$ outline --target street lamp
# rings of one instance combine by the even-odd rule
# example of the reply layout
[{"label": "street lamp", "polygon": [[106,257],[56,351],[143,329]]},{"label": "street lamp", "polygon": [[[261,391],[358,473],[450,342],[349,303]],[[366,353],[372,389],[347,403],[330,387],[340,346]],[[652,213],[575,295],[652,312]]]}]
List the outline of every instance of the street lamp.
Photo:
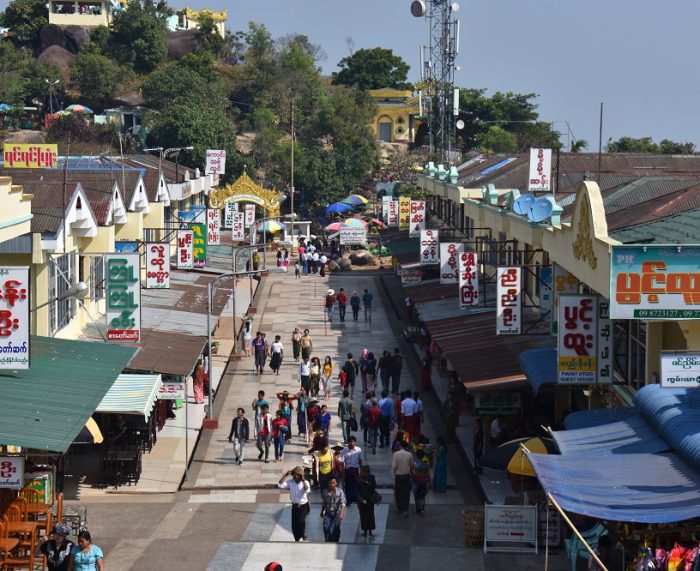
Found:
[{"label": "street lamp", "polygon": [[176,164],[176,174],[175,172],[176,183],[179,183],[179,155],[182,150],[186,151],[193,150],[193,146],[188,146],[184,147],[172,148],[166,149],[163,153],[163,158],[167,158],[168,154],[175,154]]},{"label": "street lamp", "polygon": [[46,302],[31,309],[30,311],[33,312],[48,305],[57,301],[62,301],[66,299],[74,297],[79,300],[83,300],[88,294],[88,286],[85,282],[81,281],[74,284],[70,285],[68,289],[59,295],[52,298]]},{"label": "street lamp", "polygon": [[47,79],[45,79],[45,83],[47,83],[49,87],[49,96],[50,114],[53,115],[53,87],[61,81],[57,79],[52,82]]}]

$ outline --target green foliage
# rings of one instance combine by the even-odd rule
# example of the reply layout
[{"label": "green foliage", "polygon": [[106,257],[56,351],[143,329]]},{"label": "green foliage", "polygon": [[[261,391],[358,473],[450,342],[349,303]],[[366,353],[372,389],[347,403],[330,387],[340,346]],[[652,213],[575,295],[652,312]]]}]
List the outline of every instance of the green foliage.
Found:
[{"label": "green foliage", "polygon": [[48,10],[46,0],[11,0],[6,8],[4,13],[0,14],[0,25],[9,29],[9,36],[21,43],[31,45],[35,44],[38,38],[38,33],[42,26],[48,23]]},{"label": "green foliage", "polygon": [[20,109],[24,105],[42,105],[48,100],[49,88],[49,82],[60,80],[52,88],[54,95],[61,96],[64,90],[61,72],[58,67],[53,64],[40,62],[32,57],[31,53],[27,48],[16,47],[11,41],[0,42],[0,102],[9,104]]},{"label": "green foliage", "polygon": [[67,114],[52,122],[47,132],[47,142],[54,143],[69,143],[84,142],[98,144],[111,144],[116,137],[116,133],[115,126],[111,124],[101,125],[95,124],[81,115],[73,114]]},{"label": "green foliage", "polygon": [[570,153],[578,153],[582,151],[587,149],[589,145],[588,141],[584,139],[576,139],[571,141],[570,148]]},{"label": "green foliage", "polygon": [[515,153],[518,149],[518,143],[516,135],[507,131],[498,125],[491,125],[486,132],[479,133],[476,138],[476,142],[479,152],[486,154],[503,153]]},{"label": "green foliage", "polygon": [[682,143],[664,139],[657,144],[653,141],[651,137],[635,138],[624,136],[615,141],[609,139],[606,149],[607,152],[616,153],[641,153],[664,154],[695,154],[695,144],[688,142]]},{"label": "green foliage", "polygon": [[407,76],[410,66],[399,56],[395,56],[392,50],[381,48],[373,48],[371,49],[362,49],[355,52],[350,56],[342,59],[338,64],[341,71],[333,73],[332,78],[334,84],[355,87],[361,90],[367,90],[384,88],[411,89],[412,87],[407,81]]},{"label": "green foliage", "polygon": [[198,29],[202,32],[204,45],[204,49],[209,52],[217,58],[223,58],[231,54],[233,41],[233,37],[227,32],[225,38],[221,36],[211,13],[206,11],[201,11],[198,23]]},{"label": "green foliage", "polygon": [[167,30],[164,14],[152,0],[131,0],[124,9],[116,13],[112,25],[107,48],[110,56],[124,65],[130,65],[137,73],[147,73],[153,70],[167,58],[166,28]]},{"label": "green foliage", "polygon": [[112,98],[128,73],[108,57],[89,49],[84,49],[71,61],[71,80],[81,93],[81,100],[96,111],[101,110]]}]

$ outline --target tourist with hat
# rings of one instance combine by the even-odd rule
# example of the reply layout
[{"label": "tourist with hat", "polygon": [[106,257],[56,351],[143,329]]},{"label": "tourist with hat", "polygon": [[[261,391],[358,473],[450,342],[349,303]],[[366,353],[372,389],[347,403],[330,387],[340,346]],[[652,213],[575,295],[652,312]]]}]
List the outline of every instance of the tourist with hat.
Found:
[{"label": "tourist with hat", "polygon": [[328,321],[332,323],[332,318],[334,303],[335,305],[336,299],[335,290],[330,287],[327,291],[325,299],[325,306],[328,316]]},{"label": "tourist with hat", "polygon": [[53,533],[42,537],[39,541],[38,550],[46,557],[46,561],[49,571],[67,571],[69,566],[70,556],[71,550],[74,544],[66,538],[71,534],[71,528],[64,523],[58,523],[54,526]]},{"label": "tourist with hat", "polygon": [[306,534],[305,520],[310,510],[308,494],[310,493],[310,485],[304,478],[304,472],[302,466],[296,466],[293,470],[285,472],[278,482],[278,488],[283,489],[288,489],[290,494],[290,499],[292,503],[291,522],[293,535],[296,542],[301,541],[305,542],[308,541]]}]

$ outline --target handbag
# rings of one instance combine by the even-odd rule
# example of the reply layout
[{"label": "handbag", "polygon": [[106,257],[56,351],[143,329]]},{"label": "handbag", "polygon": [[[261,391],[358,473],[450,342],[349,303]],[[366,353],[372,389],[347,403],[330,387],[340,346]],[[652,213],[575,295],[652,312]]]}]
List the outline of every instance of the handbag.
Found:
[{"label": "handbag", "polygon": [[382,496],[375,489],[370,496],[370,502],[375,505],[380,504],[382,500]]},{"label": "handbag", "polygon": [[358,431],[359,428],[358,425],[357,419],[353,416],[352,416],[349,421],[349,426],[351,431]]}]

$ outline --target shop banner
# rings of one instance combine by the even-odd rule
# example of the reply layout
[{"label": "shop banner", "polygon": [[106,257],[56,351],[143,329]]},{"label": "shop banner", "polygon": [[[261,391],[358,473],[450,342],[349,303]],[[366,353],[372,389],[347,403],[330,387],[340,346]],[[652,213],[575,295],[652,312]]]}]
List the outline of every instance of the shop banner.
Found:
[{"label": "shop banner", "polygon": [[170,288],[170,261],[170,243],[148,243],[145,245],[146,253],[146,289],[166,289]]},{"label": "shop banner", "polygon": [[248,228],[252,227],[255,223],[256,207],[254,204],[247,204],[245,207],[245,227]]},{"label": "shop banner", "polygon": [[158,391],[157,399],[162,400],[186,400],[187,383],[183,381],[163,381]]},{"label": "shop banner", "polygon": [[242,212],[234,212],[232,218],[232,240],[235,242],[243,241],[245,238],[245,224],[244,220],[245,214]]},{"label": "shop banner", "polygon": [[522,410],[521,393],[487,392],[477,392],[474,396],[474,414],[477,416],[494,416],[513,415],[520,414]]},{"label": "shop banner", "polygon": [[544,191],[548,192],[552,190],[551,179],[552,157],[552,149],[532,148],[530,150],[529,175],[528,192],[539,191]]},{"label": "shop banner", "polygon": [[339,232],[340,240],[340,244],[345,245],[356,245],[365,246],[367,243],[367,228],[340,228]]},{"label": "shop banner", "polygon": [[382,196],[382,219],[387,225],[389,220],[389,207],[392,197],[390,196]]},{"label": "shop banner", "polygon": [[206,266],[207,252],[207,228],[206,224],[191,224],[190,227],[193,232],[193,252],[194,268],[202,268]]},{"label": "shop banner", "polygon": [[410,207],[411,200],[409,196],[399,196],[399,229],[402,230],[409,229],[410,227],[411,210]]},{"label": "shop banner", "polygon": [[610,289],[610,314],[613,319],[663,319],[668,320],[700,318],[700,247],[696,246],[613,246],[611,256]]},{"label": "shop banner", "polygon": [[20,490],[24,487],[25,458],[21,456],[0,456],[0,488]]},{"label": "shop banner", "polygon": [[666,388],[695,388],[700,387],[700,352],[666,352],[662,351],[660,355],[660,370],[661,368],[660,383],[661,387]]},{"label": "shop banner", "polygon": [[193,269],[194,266],[193,261],[193,230],[178,230],[177,235],[177,269]]},{"label": "shop banner", "polygon": [[597,350],[598,358],[597,367],[598,371],[596,380],[598,384],[612,384],[613,380],[613,350],[614,352],[613,340],[614,326],[609,314],[610,302],[605,298],[598,295],[598,339]]},{"label": "shop banner", "polygon": [[[512,551],[537,553],[538,528],[537,511],[537,506],[512,505],[501,505],[485,504],[484,509],[484,552]],[[530,548],[523,545],[520,549],[513,546],[502,546],[502,543],[530,544]]]},{"label": "shop banner", "polygon": [[206,151],[205,174],[223,175],[225,171],[226,161],[226,150],[212,150],[210,149]]},{"label": "shop banner", "polygon": [[562,384],[595,384],[597,372],[597,323],[598,317],[597,296],[591,295],[579,295],[567,294],[559,297],[558,367],[558,374],[557,383]]},{"label": "shop banner", "polygon": [[233,202],[229,200],[225,202],[224,213],[223,228],[232,228],[233,222],[233,214],[239,211],[238,207],[238,203]]},{"label": "shop banner", "polygon": [[426,265],[439,264],[439,245],[438,230],[424,230],[420,232],[420,265]]},{"label": "shop banner", "polygon": [[464,251],[464,245],[460,243],[440,243],[440,284],[455,284],[459,283],[458,259],[460,254]]},{"label": "shop banner", "polygon": [[422,231],[426,229],[426,201],[410,201],[410,219],[409,236],[414,237],[420,236]]},{"label": "shop banner", "polygon": [[29,267],[0,267],[0,369],[30,369],[30,306]]},{"label": "shop banner", "polygon": [[397,200],[390,200],[389,203],[388,220],[387,225],[391,227],[398,227],[400,226],[399,222],[400,218],[399,211],[400,213],[400,202]]},{"label": "shop banner", "polygon": [[220,245],[220,211],[217,207],[213,209],[207,209],[207,245]]},{"label": "shop banner", "polygon": [[57,164],[58,148],[57,144],[17,143],[3,143],[3,150],[4,159],[3,164],[5,168],[55,168]]},{"label": "shop banner", "polygon": [[552,320],[552,307],[553,303],[552,296],[553,271],[551,266],[541,266],[538,271],[539,281],[539,304],[540,302],[539,315],[541,320]]},{"label": "shop banner", "polygon": [[551,332],[552,337],[556,337],[558,333],[559,303],[559,296],[565,294],[574,294],[578,293],[578,279],[572,274],[557,264],[552,264],[553,274],[553,284],[552,301],[553,307],[552,311]]},{"label": "shop banner", "polygon": [[461,308],[477,307],[480,303],[479,290],[479,279],[478,258],[476,252],[462,252],[459,258],[459,299]]},{"label": "shop banner", "polygon": [[398,268],[398,274],[401,280],[402,285],[414,283],[420,283],[422,279],[422,273],[420,269],[410,269]]},{"label": "shop banner", "polygon": [[522,271],[521,267],[516,266],[512,267],[497,267],[497,335],[519,335],[521,332],[521,307]]},{"label": "shop banner", "polygon": [[106,300],[107,340],[117,342],[139,342],[140,338],[141,318],[140,282],[139,278],[140,268],[140,258],[138,253],[122,253],[104,255],[105,262]]}]

